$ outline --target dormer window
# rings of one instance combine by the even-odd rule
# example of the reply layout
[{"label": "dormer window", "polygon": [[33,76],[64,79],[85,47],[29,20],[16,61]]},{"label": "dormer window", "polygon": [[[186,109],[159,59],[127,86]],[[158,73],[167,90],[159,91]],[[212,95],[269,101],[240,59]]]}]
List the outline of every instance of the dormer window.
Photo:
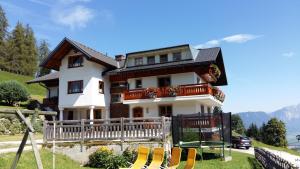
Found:
[{"label": "dormer window", "polygon": [[143,65],[143,57],[138,57],[140,58],[135,58],[135,66],[142,65]]},{"label": "dormer window", "polygon": [[147,59],[147,64],[155,64],[155,57],[153,56],[148,56]]},{"label": "dormer window", "polygon": [[168,62],[168,55],[166,54],[162,54],[164,55],[160,55],[160,63],[164,63]]},{"label": "dormer window", "polygon": [[68,63],[68,68],[82,67],[83,65],[83,56],[71,56],[70,58],[69,56]]},{"label": "dormer window", "polygon": [[177,53],[173,53],[173,61],[180,61],[182,58],[181,52],[175,52]]}]

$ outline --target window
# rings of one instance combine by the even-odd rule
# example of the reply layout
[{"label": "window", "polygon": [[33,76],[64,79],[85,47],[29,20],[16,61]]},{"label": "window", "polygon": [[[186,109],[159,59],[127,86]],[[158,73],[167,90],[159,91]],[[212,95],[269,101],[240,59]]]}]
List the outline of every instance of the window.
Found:
[{"label": "window", "polygon": [[162,105],[164,106],[159,106],[159,115],[162,116],[171,117],[172,115],[172,106],[170,105]]},{"label": "window", "polygon": [[96,109],[98,110],[94,110],[94,119],[101,119],[101,109]]},{"label": "window", "polygon": [[69,120],[73,120],[73,111],[68,111],[68,115],[67,119]]},{"label": "window", "polygon": [[73,57],[69,57],[68,62],[68,68],[72,68],[79,67],[83,66],[83,56],[71,56]]},{"label": "window", "polygon": [[204,105],[201,105],[201,113],[205,113],[204,110]]},{"label": "window", "polygon": [[143,65],[143,57],[138,57],[140,58],[135,58],[135,66],[139,65]]},{"label": "window", "polygon": [[181,52],[175,52],[177,53],[173,53],[173,61],[180,61],[182,56],[181,57]]},{"label": "window", "polygon": [[159,77],[158,80],[158,87],[167,87],[171,85],[171,81],[170,77]]},{"label": "window", "polygon": [[68,84],[68,94],[78,93],[82,93],[83,91],[83,80],[78,80],[80,81],[69,81]]},{"label": "window", "polygon": [[147,64],[155,64],[155,57],[154,56],[151,56],[147,57]]},{"label": "window", "polygon": [[121,94],[117,93],[119,94],[111,94],[111,101],[112,103],[116,103],[121,102]]},{"label": "window", "polygon": [[142,80],[140,79],[136,79],[135,82],[135,88],[142,88]]},{"label": "window", "polygon": [[163,63],[168,62],[168,55],[166,54],[162,55],[160,55],[160,63]]},{"label": "window", "polygon": [[211,108],[209,107],[207,107],[207,112],[210,113],[211,113]]},{"label": "window", "polygon": [[103,81],[99,81],[99,93],[104,94],[104,82]]},{"label": "window", "polygon": [[111,83],[111,88],[123,87],[127,87],[128,83],[127,85],[127,82],[115,82]]}]

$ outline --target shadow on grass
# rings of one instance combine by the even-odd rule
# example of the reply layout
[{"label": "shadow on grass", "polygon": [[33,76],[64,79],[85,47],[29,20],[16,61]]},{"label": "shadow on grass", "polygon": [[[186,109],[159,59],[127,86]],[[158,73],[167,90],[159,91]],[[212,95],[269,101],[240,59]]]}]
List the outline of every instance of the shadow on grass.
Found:
[{"label": "shadow on grass", "polygon": [[[203,152],[203,160],[209,160],[220,159],[220,154],[215,152]],[[186,161],[187,159],[188,149],[183,149],[182,153],[181,158],[182,161]],[[199,150],[197,150],[198,152],[196,158],[196,160],[201,160],[201,155]]]},{"label": "shadow on grass", "polygon": [[252,157],[248,157],[248,161],[251,166],[251,168],[256,169],[263,169],[263,168],[259,162],[254,158]]}]

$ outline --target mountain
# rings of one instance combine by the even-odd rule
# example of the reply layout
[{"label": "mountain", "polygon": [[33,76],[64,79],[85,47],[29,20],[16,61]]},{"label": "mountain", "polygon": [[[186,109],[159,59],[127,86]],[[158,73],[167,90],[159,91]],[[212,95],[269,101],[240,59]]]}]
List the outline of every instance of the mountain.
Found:
[{"label": "mountain", "polygon": [[243,121],[245,128],[248,128],[249,127],[251,123],[253,123],[257,125],[259,127],[264,123],[266,123],[271,117],[270,115],[265,112],[261,111],[256,111],[258,112],[244,112],[238,113]]},{"label": "mountain", "polygon": [[263,123],[267,123],[267,122],[270,118],[275,117],[281,120],[285,123],[287,131],[287,137],[290,138],[295,139],[295,135],[300,134],[300,104],[296,105],[284,107],[275,111],[271,112],[265,112],[261,111],[253,112],[242,112],[238,113],[243,121],[244,124],[247,129],[251,123],[252,123],[256,124],[259,128],[262,124]]}]

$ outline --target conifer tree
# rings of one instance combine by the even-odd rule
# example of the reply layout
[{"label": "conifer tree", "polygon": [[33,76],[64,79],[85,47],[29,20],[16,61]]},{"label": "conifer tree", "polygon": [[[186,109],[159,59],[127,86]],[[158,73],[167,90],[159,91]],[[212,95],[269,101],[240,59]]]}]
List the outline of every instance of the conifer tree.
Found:
[{"label": "conifer tree", "polygon": [[5,63],[8,56],[7,57],[6,43],[7,31],[8,23],[7,19],[5,15],[5,13],[2,7],[0,5],[0,69],[2,70],[6,70],[6,65]]},{"label": "conifer tree", "polygon": [[26,25],[25,32],[25,44],[26,48],[25,52],[23,56],[24,60],[23,72],[25,75],[29,75],[33,76],[36,73],[37,69],[38,57],[38,53],[37,49],[36,40],[34,36],[34,33],[32,29],[29,25]]},{"label": "conifer tree", "polygon": [[24,74],[24,70],[23,67],[25,63],[25,60],[23,56],[24,56],[26,52],[25,37],[25,30],[23,26],[20,22],[18,22],[8,39],[8,50],[9,50],[7,63],[8,65],[8,71],[19,74]]},{"label": "conifer tree", "polygon": [[[48,43],[47,44],[46,40],[42,40],[38,48],[38,54],[39,60],[39,64],[49,55],[50,51]],[[45,68],[41,67],[39,68],[38,77],[43,76],[50,73],[51,71],[52,70]]]}]

